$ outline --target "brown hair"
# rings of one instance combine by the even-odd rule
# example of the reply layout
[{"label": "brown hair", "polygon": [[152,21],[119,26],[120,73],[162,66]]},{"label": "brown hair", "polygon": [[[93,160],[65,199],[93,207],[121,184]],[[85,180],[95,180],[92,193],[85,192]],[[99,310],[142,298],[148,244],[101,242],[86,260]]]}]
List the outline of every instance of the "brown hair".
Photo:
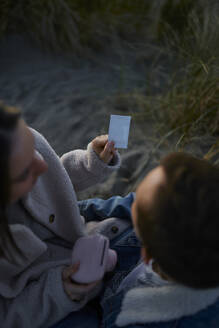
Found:
[{"label": "brown hair", "polygon": [[149,254],[156,260],[163,272],[176,281],[183,284],[196,288],[209,288],[219,285],[219,168],[206,161],[185,153],[172,153],[161,160],[161,166],[163,167],[166,177],[166,183],[158,188],[154,197],[152,206],[148,209],[137,208],[138,222],[138,229],[143,242],[147,249]]},{"label": "brown hair", "polygon": [[18,249],[9,229],[7,215],[7,207],[9,202],[10,196],[10,186],[9,165],[10,151],[11,153],[12,137],[14,132],[17,126],[19,119],[21,115],[19,110],[17,108],[8,106],[0,102],[0,149],[1,153],[0,160],[0,173],[1,177],[0,190],[0,255],[2,256],[8,254],[9,250],[7,248],[8,240],[17,251]]}]

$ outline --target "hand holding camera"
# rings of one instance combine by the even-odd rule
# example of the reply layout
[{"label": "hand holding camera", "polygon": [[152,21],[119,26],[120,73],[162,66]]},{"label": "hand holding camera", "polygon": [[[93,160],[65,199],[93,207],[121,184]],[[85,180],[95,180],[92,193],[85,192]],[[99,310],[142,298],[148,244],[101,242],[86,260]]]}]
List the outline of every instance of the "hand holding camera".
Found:
[{"label": "hand holding camera", "polygon": [[111,271],[114,269],[117,262],[117,253],[113,250],[109,249],[109,242],[108,238],[99,234],[94,235],[82,237],[77,240],[74,246],[72,254],[72,263],[73,265],[78,262],[80,262],[79,268],[72,276],[73,281],[82,284],[87,284],[96,281],[101,280],[106,272]]}]

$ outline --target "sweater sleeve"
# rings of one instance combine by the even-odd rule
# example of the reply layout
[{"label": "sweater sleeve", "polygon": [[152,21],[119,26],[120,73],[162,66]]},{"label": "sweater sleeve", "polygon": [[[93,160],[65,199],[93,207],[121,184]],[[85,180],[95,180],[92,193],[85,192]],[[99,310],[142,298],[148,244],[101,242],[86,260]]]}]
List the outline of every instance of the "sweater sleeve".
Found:
[{"label": "sweater sleeve", "polygon": [[[108,165],[101,160],[100,159],[93,149],[91,143],[89,143],[87,149],[88,150],[74,150],[67,153],[63,155],[60,159],[64,167],[67,172],[76,191],[81,191],[101,181],[111,173],[120,167],[121,158],[117,150],[116,153],[109,165]],[[53,157],[53,160],[59,159],[57,155],[42,135],[33,129],[31,129],[35,139],[36,148],[43,157],[49,162]]]},{"label": "sweater sleeve", "polygon": [[68,315],[70,312],[79,310],[92,298],[100,291],[98,287],[95,294],[94,290],[89,296],[85,297],[79,302],[72,302],[63,289],[61,274],[63,266],[59,266],[46,272],[37,280],[31,281],[17,297],[11,299],[7,299],[1,296],[0,299],[0,318],[1,326],[5,328],[23,328],[30,327],[34,328],[43,327],[49,327]]},{"label": "sweater sleeve", "polygon": [[80,191],[85,189],[101,181],[111,173],[120,167],[120,156],[118,151],[112,160],[109,165],[100,160],[98,156],[93,149],[91,143],[89,143],[87,149],[88,150],[77,150],[71,151],[65,154],[61,158],[61,160],[70,177],[76,191]]}]

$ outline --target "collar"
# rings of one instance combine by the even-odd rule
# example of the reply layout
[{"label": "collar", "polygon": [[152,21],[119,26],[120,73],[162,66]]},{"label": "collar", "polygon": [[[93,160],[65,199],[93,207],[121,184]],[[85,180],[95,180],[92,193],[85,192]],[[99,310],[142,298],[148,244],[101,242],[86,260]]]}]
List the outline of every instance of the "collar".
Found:
[{"label": "collar", "polygon": [[219,288],[214,288],[202,290],[189,288],[182,285],[177,285],[169,284],[164,286],[152,287],[139,287],[129,290],[124,297],[121,311],[117,318],[116,323],[119,326],[125,326],[128,324],[132,324],[136,323],[141,324],[156,322],[167,321],[177,319],[183,316],[193,315],[199,311],[204,309],[208,306],[213,304],[219,296]]}]

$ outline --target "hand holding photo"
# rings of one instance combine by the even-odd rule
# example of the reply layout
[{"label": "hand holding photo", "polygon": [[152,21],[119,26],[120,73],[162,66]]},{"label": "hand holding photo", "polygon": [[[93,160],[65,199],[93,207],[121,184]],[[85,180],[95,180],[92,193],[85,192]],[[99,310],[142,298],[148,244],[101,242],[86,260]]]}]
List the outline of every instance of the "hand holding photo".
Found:
[{"label": "hand holding photo", "polygon": [[115,143],[115,147],[118,148],[127,148],[128,142],[129,130],[130,126],[131,116],[111,115],[110,119],[109,130],[109,141],[114,141]]}]

